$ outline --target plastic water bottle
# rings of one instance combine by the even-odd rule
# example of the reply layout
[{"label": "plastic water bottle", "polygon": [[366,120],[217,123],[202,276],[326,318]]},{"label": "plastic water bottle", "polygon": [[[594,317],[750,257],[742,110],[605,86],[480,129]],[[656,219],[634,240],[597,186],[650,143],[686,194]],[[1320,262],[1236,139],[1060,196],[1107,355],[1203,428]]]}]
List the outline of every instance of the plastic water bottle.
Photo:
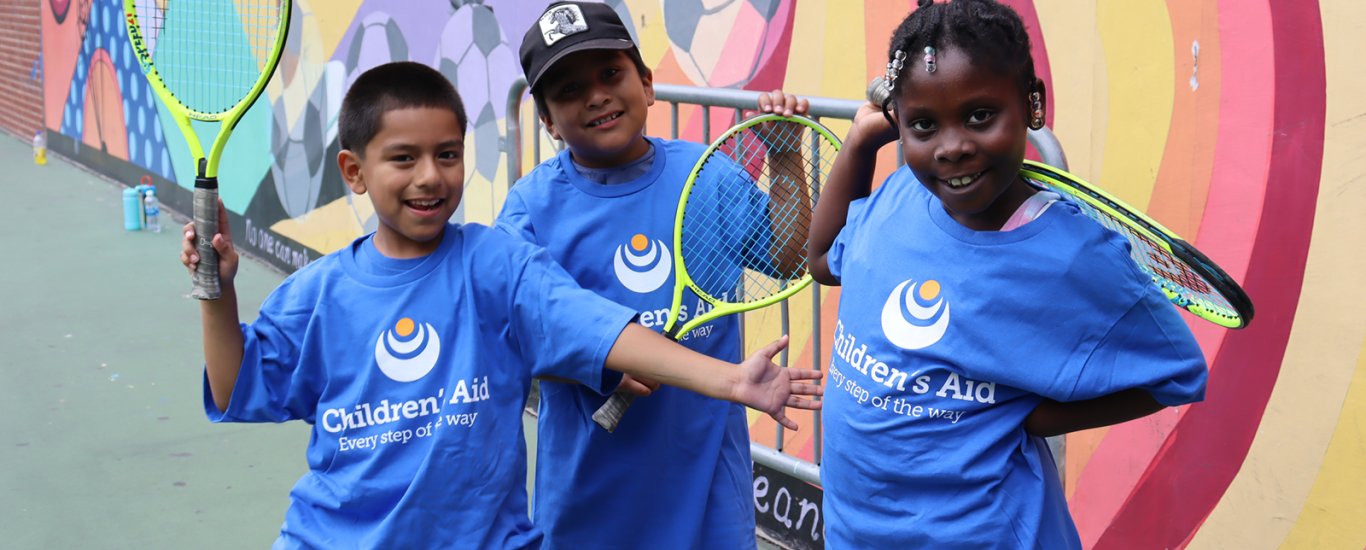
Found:
[{"label": "plastic water bottle", "polygon": [[159,222],[159,203],[153,190],[148,190],[145,195],[144,208],[146,219],[146,228],[153,232],[160,232],[161,228]]},{"label": "plastic water bottle", "polygon": [[135,194],[137,213],[139,220],[139,228],[148,227],[145,197],[150,191],[154,193],[155,188],[151,183],[151,177],[145,174],[140,180],[140,184],[133,187]]},{"label": "plastic water bottle", "polygon": [[45,132],[41,129],[36,131],[33,140],[33,156],[35,164],[39,165],[43,165],[47,164],[46,151],[46,139]]}]

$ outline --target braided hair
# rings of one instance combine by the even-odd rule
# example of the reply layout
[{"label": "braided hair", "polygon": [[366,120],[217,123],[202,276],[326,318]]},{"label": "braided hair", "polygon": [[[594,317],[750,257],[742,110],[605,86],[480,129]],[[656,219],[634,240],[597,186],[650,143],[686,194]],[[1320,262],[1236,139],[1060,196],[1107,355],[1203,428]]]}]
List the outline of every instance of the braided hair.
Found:
[{"label": "braided hair", "polygon": [[939,4],[931,0],[919,0],[918,6],[897,28],[890,41],[888,59],[895,59],[897,52],[904,52],[906,64],[889,84],[891,93],[882,107],[889,120],[888,107],[899,89],[927,46],[942,51],[952,46],[964,52],[974,65],[988,67],[1003,74],[1018,73],[1020,80],[1021,92],[1028,95],[1036,81],[1029,37],[1021,19],[1013,9],[994,0],[951,0]]}]

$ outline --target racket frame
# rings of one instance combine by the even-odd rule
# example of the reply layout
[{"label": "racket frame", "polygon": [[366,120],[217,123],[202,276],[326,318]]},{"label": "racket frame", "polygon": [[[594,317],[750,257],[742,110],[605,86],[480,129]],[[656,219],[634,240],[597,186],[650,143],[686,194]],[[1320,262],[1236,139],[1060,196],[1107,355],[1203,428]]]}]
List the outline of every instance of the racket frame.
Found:
[{"label": "racket frame", "polygon": [[1199,276],[1227,301],[1237,314],[1230,316],[1197,300],[1187,298],[1154,277],[1154,283],[1172,303],[1201,318],[1227,328],[1238,329],[1247,326],[1255,312],[1250,298],[1234,279],[1196,248],[1159,223],[1115,197],[1067,171],[1038,162],[1026,159],[1021,169],[1022,175],[1029,179],[1042,183],[1059,191],[1070,200],[1081,201],[1124,224],[1154,245],[1168,252],[1184,265],[1170,266],[1178,270],[1189,270]]},{"label": "racket frame", "polygon": [[[665,335],[677,340],[694,328],[719,317],[763,308],[783,301],[807,287],[813,281],[810,272],[789,282],[784,289],[770,296],[753,302],[737,303],[727,302],[714,297],[694,283],[688,275],[686,262],[683,256],[683,225],[688,198],[709,157],[734,135],[760,124],[775,122],[785,122],[799,124],[822,136],[838,152],[842,145],[840,140],[819,122],[801,115],[787,116],[769,113],[752,117],[735,125],[713,141],[694,166],[685,182],[676,212],[673,246],[675,270],[673,300],[664,330]],[[690,288],[701,299],[711,306],[706,313],[690,318],[680,326],[678,322],[681,310],[684,290]],[[804,142],[803,147],[810,146]]]},{"label": "racket frame", "polygon": [[[673,297],[667,323],[664,328],[664,335],[677,342],[692,329],[719,317],[758,309],[781,302],[809,286],[813,280],[809,270],[803,276],[788,283],[784,289],[773,295],[757,301],[737,304],[717,299],[694,284],[688,275],[682,253],[683,222],[688,199],[698,177],[710,156],[733,135],[759,124],[771,122],[787,122],[800,124],[819,134],[838,152],[843,144],[829,129],[813,119],[801,115],[787,116],[769,113],[751,117],[733,126],[712,142],[692,168],[681,192],[674,223],[673,250],[675,268]],[[616,391],[592,415],[592,420],[609,433],[614,431],[637,395],[629,392]],[[690,287],[698,297],[712,306],[706,313],[691,318],[682,324],[678,325],[683,299],[683,291]],[[816,198],[813,193],[812,209]]]}]

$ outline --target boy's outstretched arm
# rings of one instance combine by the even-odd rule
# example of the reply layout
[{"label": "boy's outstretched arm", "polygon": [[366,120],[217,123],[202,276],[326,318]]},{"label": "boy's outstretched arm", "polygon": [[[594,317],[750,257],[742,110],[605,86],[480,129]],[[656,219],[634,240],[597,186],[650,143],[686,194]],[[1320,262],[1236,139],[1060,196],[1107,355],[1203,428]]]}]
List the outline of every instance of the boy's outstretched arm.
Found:
[{"label": "boy's outstretched arm", "polygon": [[[220,412],[227,409],[243,358],[244,343],[241,331],[234,280],[239,262],[239,257],[232,243],[228,215],[220,199],[218,206],[219,233],[213,236],[212,244],[219,256],[219,269],[222,293],[218,300],[200,300],[206,375],[214,401]],[[180,259],[193,277],[199,258],[195,248],[195,229],[192,221],[185,226]]]},{"label": "boy's outstretched arm", "polygon": [[1024,424],[1027,434],[1048,437],[1125,422],[1155,413],[1166,407],[1153,398],[1148,391],[1140,389],[1130,389],[1088,400],[1071,402],[1058,402],[1045,398],[1026,419]]},{"label": "boy's outstretched arm", "polygon": [[710,397],[732,401],[765,412],[789,429],[797,429],[797,424],[785,416],[784,407],[817,410],[821,405],[819,400],[800,397],[823,395],[823,388],[815,383],[801,382],[818,380],[822,375],[819,371],[779,367],[770,360],[787,345],[787,336],[781,338],[752,355],[738,366],[695,352],[635,323],[629,323],[621,333],[606,358],[605,367],[628,374],[642,376],[670,385],[690,390]]},{"label": "boy's outstretched arm", "polygon": [[860,108],[837,156],[816,208],[807,245],[808,265],[816,282],[827,285],[838,285],[839,281],[830,272],[826,256],[846,221],[849,203],[870,195],[878,149],[897,140],[897,131],[885,119],[878,107],[868,103]]}]

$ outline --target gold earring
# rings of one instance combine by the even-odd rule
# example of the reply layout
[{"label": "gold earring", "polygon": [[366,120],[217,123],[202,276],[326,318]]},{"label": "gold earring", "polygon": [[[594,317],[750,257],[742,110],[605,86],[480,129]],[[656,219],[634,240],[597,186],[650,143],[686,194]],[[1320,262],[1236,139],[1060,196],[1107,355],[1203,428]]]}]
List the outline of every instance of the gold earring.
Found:
[{"label": "gold earring", "polygon": [[1031,103],[1032,113],[1031,119],[1028,126],[1032,129],[1037,130],[1044,128],[1044,118],[1043,107],[1040,93],[1036,91],[1029,93],[1029,99]]}]

